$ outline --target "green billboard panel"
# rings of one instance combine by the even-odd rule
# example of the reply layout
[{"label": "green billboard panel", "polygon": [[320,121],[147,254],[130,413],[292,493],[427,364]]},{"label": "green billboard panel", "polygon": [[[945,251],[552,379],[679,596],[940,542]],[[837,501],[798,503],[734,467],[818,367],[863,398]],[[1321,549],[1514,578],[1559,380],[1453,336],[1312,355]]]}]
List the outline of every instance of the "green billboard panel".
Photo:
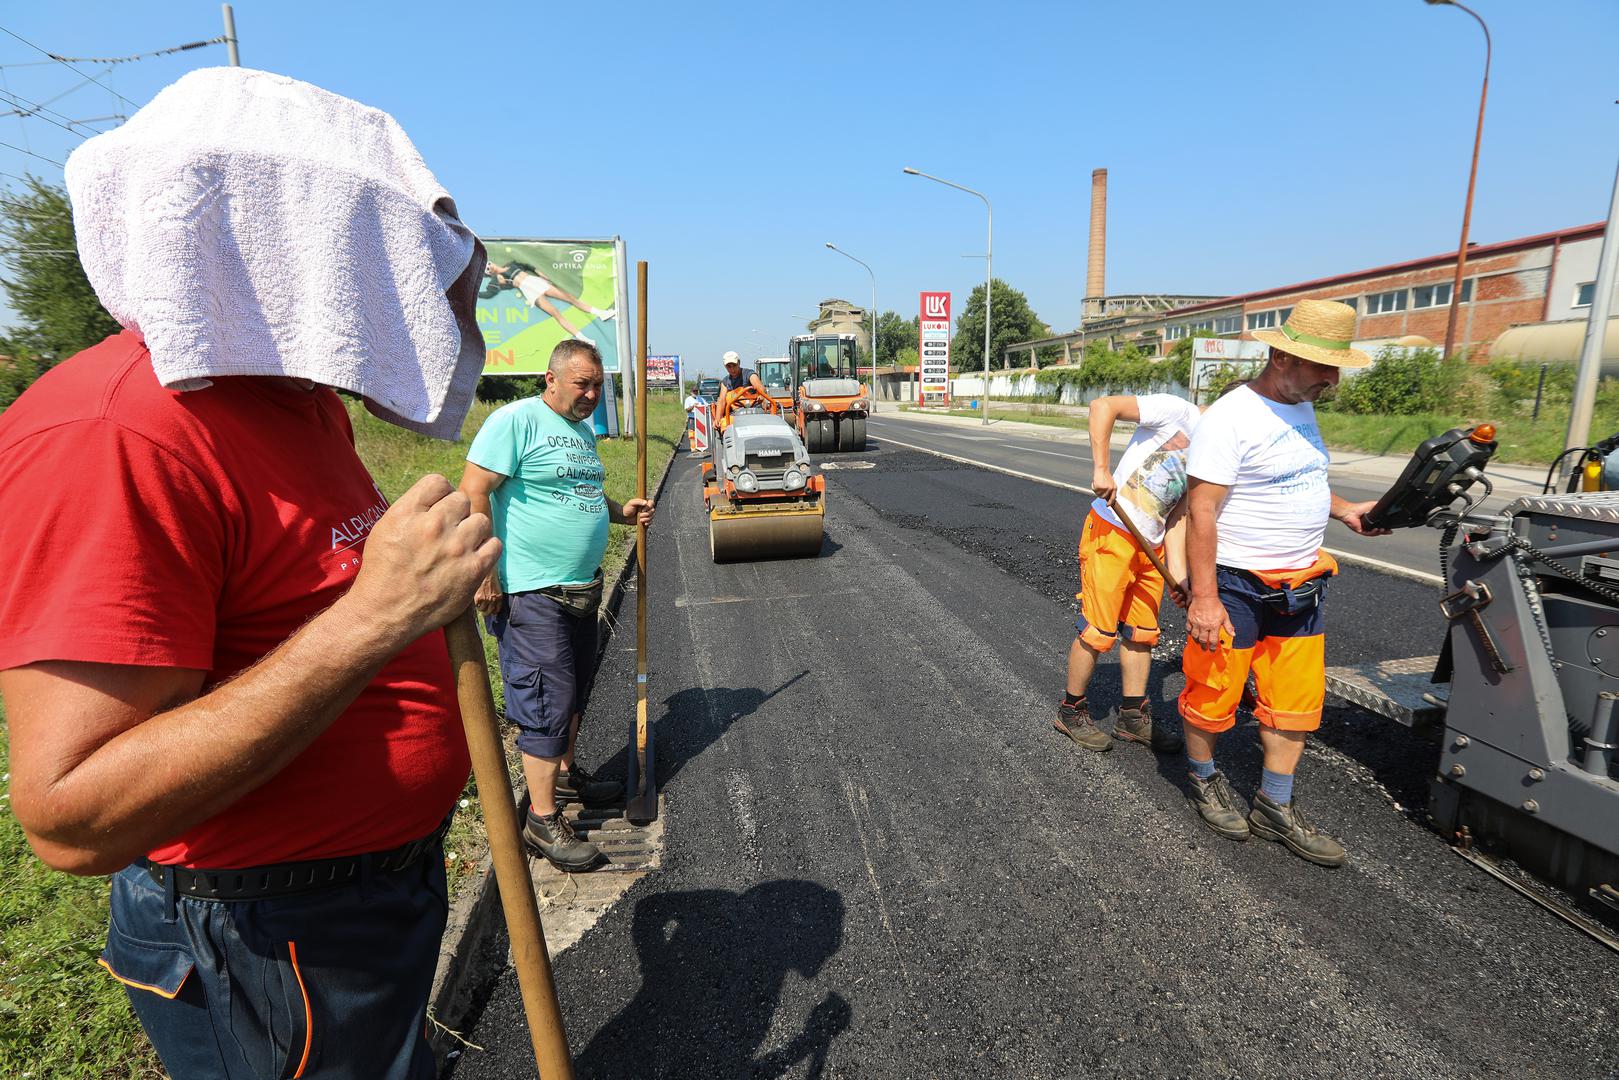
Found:
[{"label": "green billboard panel", "polygon": [[477,321],[486,345],[485,375],[525,375],[545,372],[553,348],[567,337],[590,341],[600,350],[607,373],[619,372],[628,312],[623,310],[625,294],[620,268],[621,244],[616,240],[557,240],[485,239],[488,261],[477,307]]}]

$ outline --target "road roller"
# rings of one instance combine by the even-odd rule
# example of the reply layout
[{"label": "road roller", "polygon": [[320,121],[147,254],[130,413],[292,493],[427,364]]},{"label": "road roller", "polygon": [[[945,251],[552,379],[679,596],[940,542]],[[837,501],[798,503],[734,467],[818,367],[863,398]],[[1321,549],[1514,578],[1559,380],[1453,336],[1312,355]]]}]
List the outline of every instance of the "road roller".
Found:
[{"label": "road roller", "polygon": [[723,394],[716,410],[710,460],[702,464],[705,504],[708,511],[712,559],[717,562],[787,556],[817,556],[822,544],[825,495],[824,477],[814,471],[802,440],[782,416],[779,403],[749,385]]},{"label": "road roller", "polygon": [[866,420],[871,408],[871,397],[858,378],[856,338],[851,334],[794,335],[789,344],[796,384],[797,427],[808,449],[814,453],[861,451],[866,449]]}]

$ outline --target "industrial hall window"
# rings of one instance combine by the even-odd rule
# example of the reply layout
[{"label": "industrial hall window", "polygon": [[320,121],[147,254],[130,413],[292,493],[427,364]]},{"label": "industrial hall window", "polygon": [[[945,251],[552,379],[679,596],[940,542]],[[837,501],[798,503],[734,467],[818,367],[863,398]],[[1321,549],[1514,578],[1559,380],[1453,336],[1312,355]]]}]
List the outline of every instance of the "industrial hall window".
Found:
[{"label": "industrial hall window", "polygon": [[[1417,286],[1412,291],[1412,308],[1417,309],[1450,305],[1454,285],[1448,282],[1433,285]],[[1465,279],[1460,300],[1464,303],[1471,301],[1472,287],[1472,279]]]},{"label": "industrial hall window", "polygon": [[1178,340],[1186,337],[1189,329],[1184,325],[1174,325],[1165,328],[1165,338],[1168,340]]},{"label": "industrial hall window", "polygon": [[1576,295],[1573,307],[1590,307],[1594,300],[1595,281],[1577,284]]},{"label": "industrial hall window", "polygon": [[1278,311],[1274,310],[1247,314],[1247,330],[1271,328],[1277,324]]},{"label": "industrial hall window", "polygon": [[1402,289],[1366,295],[1365,300],[1365,314],[1370,315],[1404,310],[1407,305],[1407,291]]},{"label": "industrial hall window", "polygon": [[1237,333],[1242,329],[1242,316],[1238,315],[1222,316],[1214,320],[1214,332],[1218,334]]}]

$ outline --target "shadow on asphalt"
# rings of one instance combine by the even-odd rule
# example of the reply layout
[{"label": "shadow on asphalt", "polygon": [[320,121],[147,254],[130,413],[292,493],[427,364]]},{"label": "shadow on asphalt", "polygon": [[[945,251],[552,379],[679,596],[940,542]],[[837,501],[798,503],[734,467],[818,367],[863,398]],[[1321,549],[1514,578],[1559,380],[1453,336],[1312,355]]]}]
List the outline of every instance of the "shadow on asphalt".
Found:
[{"label": "shadow on asphalt", "polygon": [[619,1078],[655,1074],[667,1078],[772,1078],[788,1074],[822,1077],[832,1041],[850,1025],[854,1010],[840,994],[830,990],[811,1008],[800,1029],[775,1050],[758,1053],[773,1027],[795,1030],[799,1025],[772,1025],[789,972],[812,980],[843,943],[844,903],[839,893],[804,879],[761,883],[741,893],[717,889],[646,895],[635,906],[632,933],[643,981],[632,1000],[592,1038],[575,1061],[580,1078]]},{"label": "shadow on asphalt", "polygon": [[[760,688],[688,687],[666,698],[664,711],[654,724],[656,780],[660,788],[669,782],[686,763],[703,752],[735,723],[753,714],[767,702],[810,674],[805,670],[793,676],[774,689],[767,691]],[[627,773],[627,745],[599,769],[601,776],[622,779]]]}]

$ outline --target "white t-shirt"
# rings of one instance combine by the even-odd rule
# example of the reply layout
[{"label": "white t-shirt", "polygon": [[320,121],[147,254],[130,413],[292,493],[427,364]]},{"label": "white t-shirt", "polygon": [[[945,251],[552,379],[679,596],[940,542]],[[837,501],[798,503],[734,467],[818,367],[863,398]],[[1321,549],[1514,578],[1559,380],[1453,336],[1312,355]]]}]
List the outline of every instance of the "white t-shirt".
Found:
[{"label": "white t-shirt", "polygon": [[1328,482],[1329,458],[1310,403],[1286,404],[1273,401],[1244,386],[1218,400],[1204,413],[1192,439],[1186,470],[1193,477],[1230,488],[1217,516],[1217,564],[1248,570],[1282,570],[1306,567],[1316,559],[1330,515],[1331,497]]},{"label": "white t-shirt", "polygon": [[[1193,430],[1199,424],[1200,410],[1190,402],[1169,393],[1136,396],[1140,421],[1113,474],[1118,482],[1117,501],[1147,543],[1157,546],[1165,541],[1166,520],[1187,490],[1187,452]],[[1093,501],[1092,509],[1105,520],[1119,528],[1125,527],[1107,504],[1099,498]]]}]

